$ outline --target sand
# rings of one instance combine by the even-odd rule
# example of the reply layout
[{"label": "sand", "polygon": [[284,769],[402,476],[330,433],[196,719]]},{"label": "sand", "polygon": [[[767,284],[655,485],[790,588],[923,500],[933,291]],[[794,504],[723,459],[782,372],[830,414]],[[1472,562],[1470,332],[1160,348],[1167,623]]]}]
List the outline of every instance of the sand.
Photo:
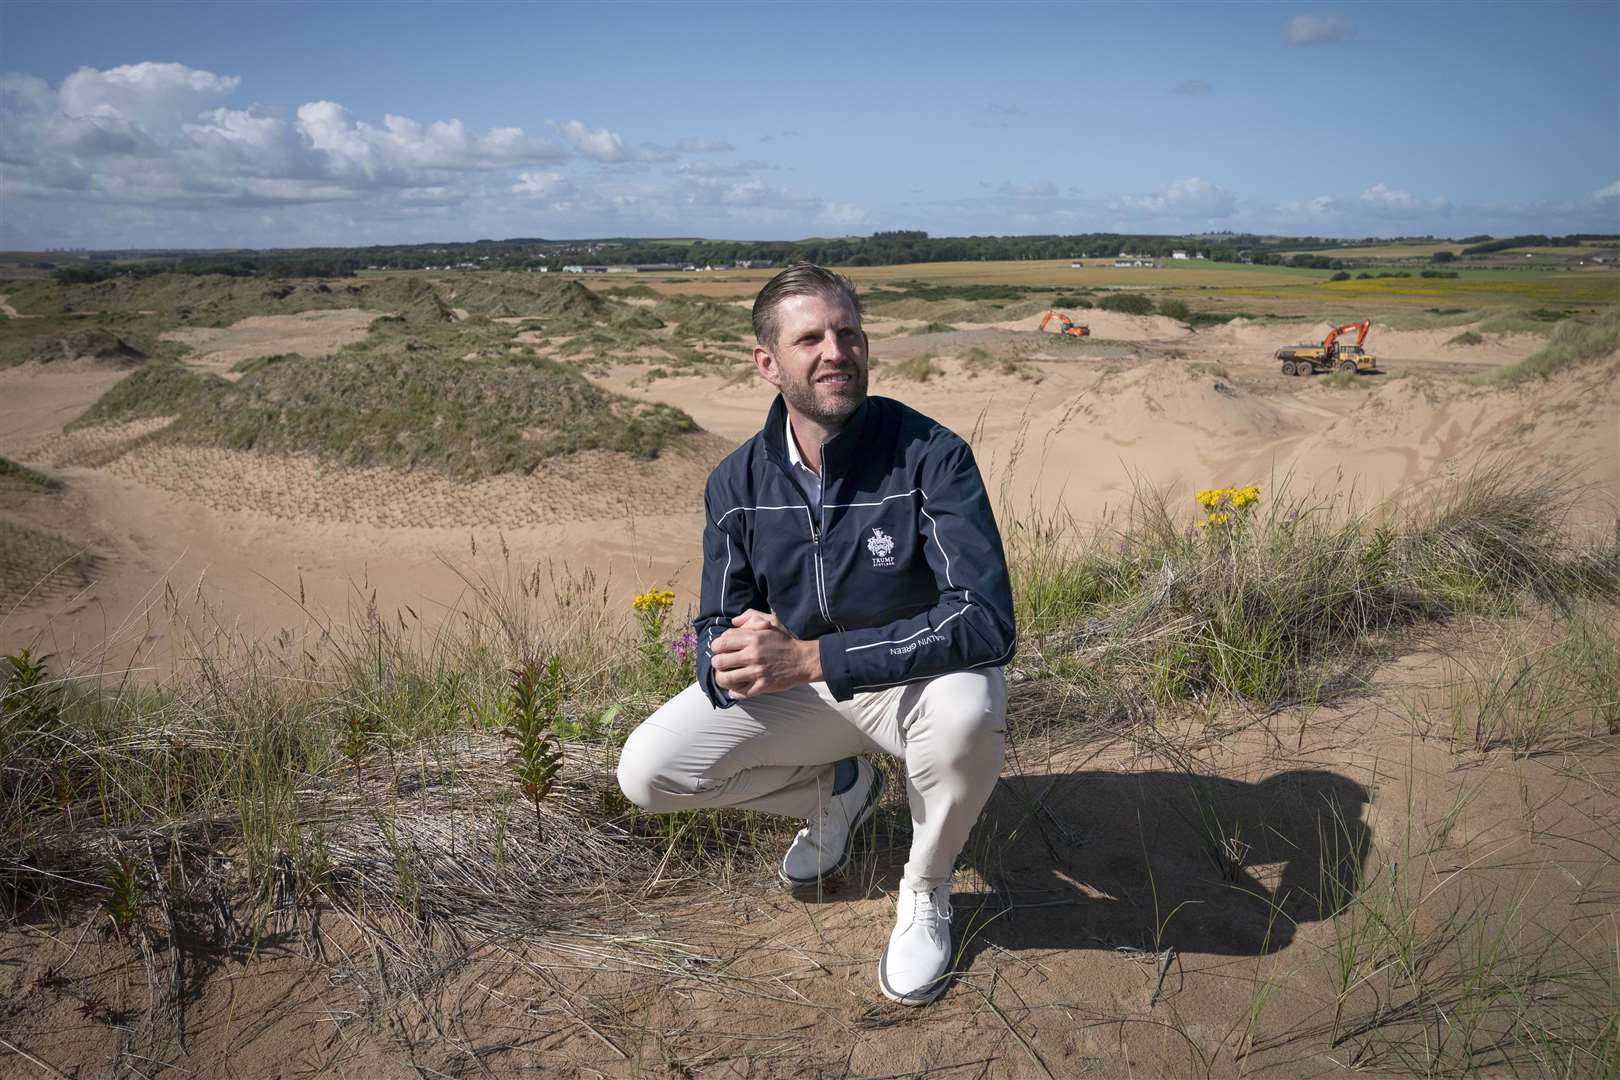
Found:
[{"label": "sand", "polygon": [[[1449,374],[1507,363],[1531,351],[1532,335],[1489,336],[1477,347],[1445,347],[1461,328],[1411,332],[1375,325],[1368,348],[1381,357],[1412,355],[1347,388],[1282,376],[1270,354],[1279,345],[1327,328],[1245,322],[1194,332],[1171,319],[1085,311],[1094,336],[1078,342],[1036,332],[1039,318],[875,341],[873,392],[899,397],[971,438],[991,487],[1020,505],[1027,498],[1093,522],[1124,506],[1139,483],[1189,495],[1199,487],[1245,483],[1353,489],[1362,505],[1409,496],[1493,453],[1546,462],[1590,485],[1594,521],[1620,489],[1614,433],[1620,407],[1612,365],[1593,365],[1572,378],[1505,391],[1464,385]],[[459,484],[427,474],[331,468],[311,459],[268,459],[240,452],[153,446],[142,442],[163,420],[63,433],[61,429],[125,373],[82,361],[0,370],[0,453],[61,473],[85,505],[74,541],[96,554],[101,576],[71,610],[35,602],[0,628],[0,647],[45,632],[82,641],[129,616],[159,574],[216,580],[235,618],[253,632],[274,633],[294,612],[283,601],[303,574],[321,578],[315,595],[344,597],[348,580],[365,577],[389,604],[431,609],[451,603],[461,581],[439,563],[439,553],[460,551],[468,534],[503,532],[519,558],[551,558],[608,573],[626,594],[653,579],[695,600],[703,477],[714,461],[756,431],[773,393],[762,381],[709,374],[645,380],[643,364],[605,368],[598,381],[617,392],[684,408],[710,435],[649,465],[606,452],[556,460],[535,475]],[[364,333],[373,313],[343,310],[246,319],[227,329],[183,330],[191,364],[221,373],[245,358],[289,350],[321,355]],[[1018,361],[1018,375],[969,374],[957,359],[971,347]],[[923,384],[896,377],[894,364],[925,352],[935,354],[942,376]],[[619,542],[630,535],[660,537],[650,548]]]},{"label": "sand", "polygon": [[[1422,888],[1457,880],[1457,910],[1476,902],[1537,913],[1518,941],[1580,921],[1617,895],[1615,757],[1503,759],[1469,770],[1419,721],[1455,673],[1447,658],[1483,631],[1459,626],[1372,671],[1370,691],[1335,710],[1270,717],[1203,749],[1212,798],[1256,827],[1233,881],[1213,872],[1187,815],[1188,779],[1122,740],[1018,746],[953,894],[966,973],[936,1006],[917,1014],[883,1002],[872,980],[905,847],[899,818],[848,884],[813,902],[780,894],[767,877],[671,898],[648,897],[590,953],[539,943],[468,941],[429,982],[389,981],[342,917],[265,942],[252,960],[191,942],[183,1023],[152,1012],[141,955],[83,923],[71,938],[21,926],[0,936],[1,1026],[14,1046],[66,1073],[112,1073],[127,1051],[203,1074],[408,1076],[537,1070],[540,1075],[1021,1076],[1234,1074],[1236,1046],[1248,1042],[1241,1068],[1259,1075],[1309,1076],[1400,1065],[1372,1036],[1326,1052],[1333,1007],[1321,997],[1339,933],[1334,919],[1295,907],[1273,920],[1291,885],[1321,877],[1320,835],[1299,825],[1326,804]],[[652,584],[673,586],[683,610],[696,599],[703,476],[724,453],[756,431],[773,391],[708,373],[645,381],[646,365],[607,366],[597,378],[611,390],[684,408],[708,434],[649,463],[601,452],[478,483],[145,442],[165,421],[62,431],[123,373],[71,362],[0,370],[0,450],[66,481],[60,496],[13,496],[0,519],[29,523],[86,552],[81,581],[0,606],[0,652],[28,643],[54,653],[165,670],[190,649],[153,613],[166,585],[205,604],[216,625],[261,638],[308,625],[312,614],[411,608],[429,623],[466,593],[468,575],[550,563],[597,573],[616,604]],[[872,392],[899,397],[970,437],[993,492],[1093,522],[1119,510],[1144,483],[1187,503],[1199,486],[1329,487],[1362,503],[1414,501],[1490,459],[1555,469],[1584,487],[1582,513],[1600,530],[1620,499],[1620,356],[1506,390],[1466,384],[1455,375],[1521,359],[1539,340],[1516,334],[1461,348],[1443,344],[1465,328],[1407,333],[1377,326],[1368,344],[1386,371],[1346,386],[1280,375],[1270,352],[1326,326],[1237,324],[1194,332],[1165,318],[1083,312],[1094,336],[1080,343],[1035,334],[1036,318],[876,341]],[[187,334],[193,364],[220,371],[263,350],[322,352],[363,331],[369,313],[328,312]],[[958,358],[971,347],[1018,360],[1017,374],[970,374]],[[920,385],[894,375],[895,363],[933,351],[943,374]],[[677,963],[636,951],[674,925],[686,949]],[[310,978],[316,948],[342,975]],[[114,1010],[111,1021],[82,1013],[93,999]]]},{"label": "sand", "polygon": [[255,358],[292,353],[313,357],[325,356],[351,342],[362,340],[379,313],[360,309],[335,309],[280,316],[250,316],[226,328],[191,328],[167,332],[162,337],[188,345],[192,350],[183,361],[195,369],[234,379],[241,377],[229,369],[237,363]]}]

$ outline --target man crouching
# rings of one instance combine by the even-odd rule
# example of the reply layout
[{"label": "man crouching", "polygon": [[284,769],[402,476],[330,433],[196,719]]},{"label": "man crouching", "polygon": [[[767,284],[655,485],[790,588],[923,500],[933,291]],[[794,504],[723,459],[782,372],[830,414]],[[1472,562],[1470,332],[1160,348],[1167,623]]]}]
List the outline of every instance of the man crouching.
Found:
[{"label": "man crouching", "polygon": [[779,393],[760,432],[721,462],[707,481],[696,681],[633,731],[623,750],[617,778],[628,799],[653,813],[731,806],[808,819],[781,860],[780,877],[789,886],[812,885],[845,867],[856,831],[875,811],[884,778],[862,755],[884,752],[903,758],[914,836],[898,894],[898,918],[879,965],[879,987],[888,998],[909,1005],[927,1004],[944,989],[951,964],[949,878],[970,831],[992,791],[1003,760],[1006,698],[1002,668],[1015,650],[1014,608],[1001,540],[972,452],[959,436],[900,402],[867,395],[869,346],[853,286],[843,275],[800,263],[769,280],[753,303],[754,363]]}]

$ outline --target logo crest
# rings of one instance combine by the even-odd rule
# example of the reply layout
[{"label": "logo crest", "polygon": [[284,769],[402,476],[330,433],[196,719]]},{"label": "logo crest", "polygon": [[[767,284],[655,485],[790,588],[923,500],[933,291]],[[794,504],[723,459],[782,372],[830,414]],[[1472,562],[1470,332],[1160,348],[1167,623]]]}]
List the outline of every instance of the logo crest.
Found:
[{"label": "logo crest", "polygon": [[879,567],[893,566],[894,561],[892,554],[895,544],[892,537],[884,532],[881,528],[874,527],[872,536],[867,539],[866,545],[872,557],[873,565]]}]

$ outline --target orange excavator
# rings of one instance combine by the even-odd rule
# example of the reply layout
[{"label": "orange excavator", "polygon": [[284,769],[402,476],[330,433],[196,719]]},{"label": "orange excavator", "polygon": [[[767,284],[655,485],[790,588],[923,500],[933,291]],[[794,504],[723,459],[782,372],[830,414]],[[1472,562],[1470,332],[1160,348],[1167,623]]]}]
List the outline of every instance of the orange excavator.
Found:
[{"label": "orange excavator", "polygon": [[1074,323],[1066,314],[1053,310],[1048,310],[1043,315],[1038,329],[1044,333],[1048,324],[1055,319],[1059,321],[1059,331],[1061,335],[1076,338],[1088,337],[1090,332],[1087,326]]},{"label": "orange excavator", "polygon": [[[1286,375],[1310,375],[1314,373],[1338,370],[1352,373],[1377,371],[1376,360],[1364,352],[1363,346],[1370,330],[1370,319],[1333,327],[1320,344],[1302,344],[1279,349],[1274,355],[1281,363],[1282,373]],[[1339,338],[1353,330],[1358,332],[1354,343],[1340,343]]]},{"label": "orange excavator", "polygon": [[1364,343],[1370,330],[1370,320],[1364,320],[1359,323],[1346,324],[1333,328],[1324,339],[1322,346],[1328,359],[1332,359],[1336,352],[1336,342],[1340,336],[1352,330],[1358,331],[1354,346],[1359,349]]}]

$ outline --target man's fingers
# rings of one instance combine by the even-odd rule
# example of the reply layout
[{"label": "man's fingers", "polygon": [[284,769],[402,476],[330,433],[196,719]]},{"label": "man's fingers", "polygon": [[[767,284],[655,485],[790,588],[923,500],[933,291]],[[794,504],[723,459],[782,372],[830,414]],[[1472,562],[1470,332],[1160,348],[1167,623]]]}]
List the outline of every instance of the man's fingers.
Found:
[{"label": "man's fingers", "polygon": [[767,613],[750,608],[732,618],[733,627],[767,627],[773,625],[775,621],[774,617]]}]

